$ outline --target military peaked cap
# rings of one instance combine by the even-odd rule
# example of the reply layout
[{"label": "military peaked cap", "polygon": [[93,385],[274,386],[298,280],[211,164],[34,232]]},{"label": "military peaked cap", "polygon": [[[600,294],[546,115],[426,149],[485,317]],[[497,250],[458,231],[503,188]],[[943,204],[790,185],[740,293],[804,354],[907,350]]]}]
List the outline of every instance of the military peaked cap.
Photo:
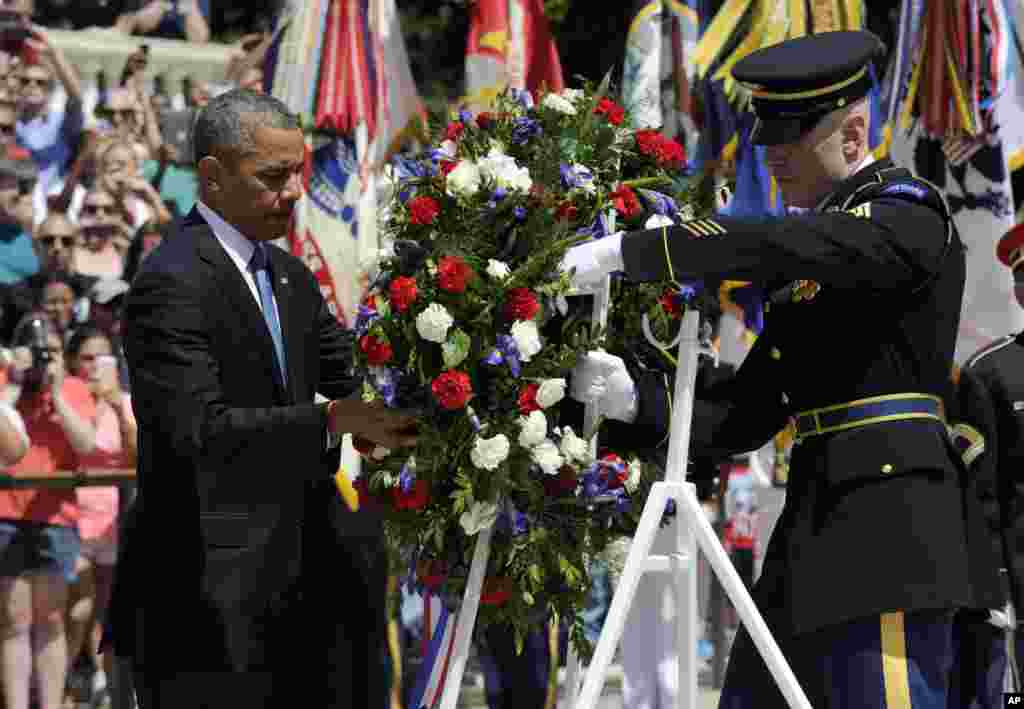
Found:
[{"label": "military peaked cap", "polygon": [[755,51],[738,62],[732,69],[733,77],[752,92],[752,108],[757,118],[752,138],[756,144],[769,145],[793,142],[816,125],[825,115],[865,96],[874,84],[872,61],[884,51],[884,45],[876,35],[865,31],[838,31],[811,35],[793,39]]}]

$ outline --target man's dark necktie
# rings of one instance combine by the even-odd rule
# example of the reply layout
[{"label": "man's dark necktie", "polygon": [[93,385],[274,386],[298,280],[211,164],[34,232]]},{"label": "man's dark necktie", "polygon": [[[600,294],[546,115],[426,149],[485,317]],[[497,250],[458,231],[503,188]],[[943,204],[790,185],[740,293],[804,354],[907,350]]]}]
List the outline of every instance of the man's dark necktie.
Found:
[{"label": "man's dark necktie", "polygon": [[259,294],[263,315],[274,343],[276,371],[284,388],[287,388],[286,364],[281,327],[274,304],[273,293],[269,264],[264,244],[257,242],[249,267],[255,278]]}]

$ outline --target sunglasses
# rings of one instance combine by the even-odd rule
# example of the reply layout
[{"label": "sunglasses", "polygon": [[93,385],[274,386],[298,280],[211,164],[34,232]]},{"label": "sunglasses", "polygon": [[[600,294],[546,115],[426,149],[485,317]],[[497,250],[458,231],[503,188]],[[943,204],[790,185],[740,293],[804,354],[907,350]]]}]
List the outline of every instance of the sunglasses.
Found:
[{"label": "sunglasses", "polygon": [[96,354],[79,354],[78,359],[82,362],[93,362],[105,357],[109,357],[112,355],[106,354],[102,355]]},{"label": "sunglasses", "polygon": [[56,235],[48,234],[37,237],[37,240],[44,245],[48,247],[52,246],[59,241],[62,246],[66,248],[70,248],[74,246],[76,237],[68,235]]},{"label": "sunglasses", "polygon": [[113,214],[117,211],[114,205],[107,205],[85,204],[81,207],[82,214],[89,216],[95,216],[100,214],[109,215]]},{"label": "sunglasses", "polygon": [[19,77],[18,80],[21,86],[26,88],[32,84],[41,88],[45,88],[49,86],[51,80],[47,78],[31,77]]}]

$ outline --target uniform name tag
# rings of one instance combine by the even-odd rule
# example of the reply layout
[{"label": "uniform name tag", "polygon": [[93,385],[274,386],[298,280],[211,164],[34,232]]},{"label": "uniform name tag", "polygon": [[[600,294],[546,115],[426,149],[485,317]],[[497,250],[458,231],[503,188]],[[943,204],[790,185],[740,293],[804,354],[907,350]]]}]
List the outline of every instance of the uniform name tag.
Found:
[{"label": "uniform name tag", "polygon": [[1024,694],[1018,693],[1004,693],[1004,707],[1024,707]]},{"label": "uniform name tag", "polygon": [[1020,411],[1024,411],[1024,401],[1016,401],[1014,402],[1013,403],[1013,409],[1018,412]]}]

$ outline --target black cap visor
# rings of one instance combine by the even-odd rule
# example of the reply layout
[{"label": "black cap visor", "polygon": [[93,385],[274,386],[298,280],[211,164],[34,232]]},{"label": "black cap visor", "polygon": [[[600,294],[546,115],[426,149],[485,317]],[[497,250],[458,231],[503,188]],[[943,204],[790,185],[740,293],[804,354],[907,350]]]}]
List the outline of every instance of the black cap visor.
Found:
[{"label": "black cap visor", "polygon": [[750,139],[754,145],[768,146],[788,144],[796,142],[815,127],[826,114],[817,114],[792,118],[781,118],[766,120],[757,119],[751,133]]}]

